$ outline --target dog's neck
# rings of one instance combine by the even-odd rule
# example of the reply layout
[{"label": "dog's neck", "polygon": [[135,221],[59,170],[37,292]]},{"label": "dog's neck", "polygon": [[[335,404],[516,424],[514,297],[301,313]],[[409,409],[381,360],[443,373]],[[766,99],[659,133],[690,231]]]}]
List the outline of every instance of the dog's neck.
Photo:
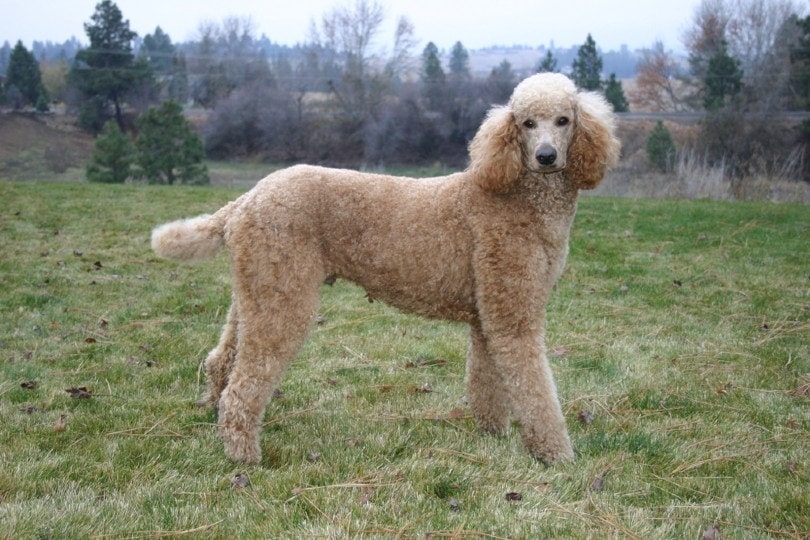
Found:
[{"label": "dog's neck", "polygon": [[522,192],[532,204],[536,208],[543,214],[549,214],[565,216],[573,215],[576,208],[578,190],[566,176],[564,171],[546,174],[534,173],[526,173],[516,184],[516,188]]}]

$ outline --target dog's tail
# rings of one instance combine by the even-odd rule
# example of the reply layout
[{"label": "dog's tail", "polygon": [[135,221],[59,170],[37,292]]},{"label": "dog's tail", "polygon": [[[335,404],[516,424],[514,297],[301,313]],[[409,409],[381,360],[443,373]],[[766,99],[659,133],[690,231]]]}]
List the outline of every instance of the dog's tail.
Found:
[{"label": "dog's tail", "polygon": [[161,225],[153,229],[151,237],[151,247],[159,256],[184,261],[197,261],[211,258],[217,254],[225,244],[225,224],[236,201],[230,203],[212,215],[204,215],[192,218],[178,220]]}]

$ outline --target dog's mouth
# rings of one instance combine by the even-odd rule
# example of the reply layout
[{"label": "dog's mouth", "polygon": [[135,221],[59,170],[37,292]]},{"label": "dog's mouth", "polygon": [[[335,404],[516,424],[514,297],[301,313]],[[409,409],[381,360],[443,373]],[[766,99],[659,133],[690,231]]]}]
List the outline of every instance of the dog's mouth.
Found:
[{"label": "dog's mouth", "polygon": [[535,168],[537,172],[544,175],[557,173],[562,171],[565,169],[565,165],[541,165],[537,164]]}]

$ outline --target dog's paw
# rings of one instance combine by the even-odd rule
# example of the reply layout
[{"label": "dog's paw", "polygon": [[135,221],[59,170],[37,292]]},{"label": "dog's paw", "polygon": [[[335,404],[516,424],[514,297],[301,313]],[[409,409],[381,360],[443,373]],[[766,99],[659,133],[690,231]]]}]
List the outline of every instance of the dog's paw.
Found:
[{"label": "dog's paw", "polygon": [[543,436],[537,436],[537,434],[527,433],[525,429],[523,435],[525,445],[530,453],[536,458],[542,461],[548,465],[552,465],[566,462],[574,460],[574,452],[569,438],[566,432],[559,434],[546,434]]},{"label": "dog's paw", "polygon": [[240,436],[232,436],[226,437],[225,433],[221,429],[221,434],[224,444],[225,453],[228,458],[234,461],[249,464],[256,464],[260,462],[261,458],[261,452],[258,439]]}]

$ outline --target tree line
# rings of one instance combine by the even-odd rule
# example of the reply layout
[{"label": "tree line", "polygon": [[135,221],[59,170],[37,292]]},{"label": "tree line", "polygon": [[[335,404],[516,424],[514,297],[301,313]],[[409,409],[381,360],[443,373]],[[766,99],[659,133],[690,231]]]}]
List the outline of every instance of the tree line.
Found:
[{"label": "tree line", "polygon": [[[205,156],[221,159],[248,157],[283,163],[303,161],[333,165],[374,167],[395,164],[441,164],[452,167],[463,167],[469,142],[490,104],[505,102],[521,76],[506,59],[484,77],[471,74],[468,51],[457,41],[445,63],[433,42],[417,51],[413,27],[406,17],[399,19],[386,56],[371,48],[384,20],[383,7],[375,1],[363,0],[328,11],[312,29],[304,46],[269,49],[266,38],[257,39],[250,20],[232,18],[200,26],[199,40],[179,46],[159,27],[139,41],[137,54],[132,47],[137,37],[113,1],[102,0],[85,28],[91,46],[78,50],[65,75],[61,98],[75,111],[83,128],[102,137],[119,137],[106,125],[112,121],[125,140],[152,134],[142,119],[159,104],[168,102],[204,109],[195,131],[181,113],[177,118],[190,138],[200,133]],[[731,161],[741,171],[763,156],[780,156],[807,138],[807,124],[797,133],[774,132],[766,152],[753,135],[762,128],[769,112],[777,110],[807,110],[810,18],[791,0],[702,0],[684,39],[690,58],[684,67],[659,42],[643,53],[634,90],[627,97],[617,74],[603,74],[603,60],[590,33],[569,65],[561,65],[551,50],[537,62],[536,71],[564,71],[583,89],[603,92],[616,111],[627,111],[631,102],[651,111],[706,110],[709,114],[701,126],[701,142],[710,159]],[[7,104],[29,103],[44,111],[49,102],[34,57],[19,43],[12,50],[0,99]],[[650,163],[666,169],[674,151],[673,142],[653,158]],[[187,174],[169,173],[152,177],[152,181],[187,181]],[[133,169],[143,176],[147,157]],[[672,140],[658,130],[656,140]]]}]

